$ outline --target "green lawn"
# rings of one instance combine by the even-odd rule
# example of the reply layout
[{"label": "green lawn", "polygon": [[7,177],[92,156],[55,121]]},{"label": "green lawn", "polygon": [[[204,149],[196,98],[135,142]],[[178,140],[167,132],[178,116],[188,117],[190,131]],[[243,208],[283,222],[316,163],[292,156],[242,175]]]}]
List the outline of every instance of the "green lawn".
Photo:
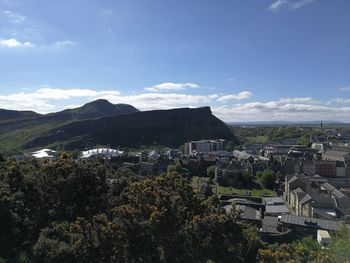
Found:
[{"label": "green lawn", "polygon": [[[271,196],[276,196],[276,193],[273,191],[269,189],[264,188],[258,189],[252,189],[236,188],[229,186],[231,187],[218,186],[218,194],[232,194],[233,192],[239,195],[243,195],[246,194],[247,191],[250,190],[252,196],[259,197],[263,195],[263,194],[267,194]],[[214,191],[215,193],[215,190]]]},{"label": "green lawn", "polygon": [[[259,197],[263,195],[263,194],[267,194],[271,196],[276,196],[275,192],[269,189],[263,188],[259,189],[253,188],[254,189],[242,188],[236,188],[231,186],[227,187],[221,186],[219,184],[218,189],[218,194],[232,194],[233,192],[239,195],[243,195],[247,193],[248,189],[250,191],[252,196]],[[192,179],[192,186],[196,192],[199,188],[202,183],[208,183],[209,179],[208,177],[203,177],[193,176]],[[213,188],[213,192],[215,193],[215,185]]]}]

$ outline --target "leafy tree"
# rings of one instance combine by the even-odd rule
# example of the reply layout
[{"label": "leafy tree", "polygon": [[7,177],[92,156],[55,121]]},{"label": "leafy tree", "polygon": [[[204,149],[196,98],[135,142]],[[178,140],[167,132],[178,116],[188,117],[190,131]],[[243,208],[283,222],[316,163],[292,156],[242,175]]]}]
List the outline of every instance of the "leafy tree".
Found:
[{"label": "leafy tree", "polygon": [[343,225],[339,232],[338,232],[331,236],[331,241],[330,245],[327,250],[327,254],[335,261],[333,262],[349,262],[350,260],[350,232],[348,228],[344,225]]},{"label": "leafy tree", "polygon": [[334,262],[330,256],[328,255],[326,251],[321,249],[321,247],[313,237],[304,237],[303,239],[287,244],[273,244],[266,247],[258,250],[259,262],[296,262],[318,262],[323,263]]},{"label": "leafy tree", "polygon": [[190,171],[182,166],[182,165],[179,164],[173,165],[172,164],[167,167],[167,172],[170,173],[176,173],[181,174],[187,176],[191,175],[190,174]]},{"label": "leafy tree", "polygon": [[244,172],[241,176],[241,180],[243,184],[243,185],[248,186],[253,184],[255,179],[254,175],[251,172],[248,171]]},{"label": "leafy tree", "polygon": [[215,178],[215,172],[217,167],[215,166],[217,165],[211,165],[213,166],[209,166],[207,169],[207,175],[210,176],[208,177],[212,179]]},{"label": "leafy tree", "polygon": [[258,172],[257,175],[261,184],[266,188],[273,189],[275,182],[275,173],[271,170],[267,169],[262,172]]},{"label": "leafy tree", "polygon": [[0,257],[11,262],[162,262],[205,262],[209,260],[216,262],[243,262],[245,257],[255,257],[258,238],[255,230],[241,221],[236,211],[228,215],[220,209],[219,201],[216,197],[206,198],[194,192],[189,179],[176,171],[185,171],[176,166],[167,174],[152,178],[140,178],[124,166],[116,170],[98,161],[76,162],[65,159],[55,161],[45,162],[32,161],[8,163],[0,168]]}]

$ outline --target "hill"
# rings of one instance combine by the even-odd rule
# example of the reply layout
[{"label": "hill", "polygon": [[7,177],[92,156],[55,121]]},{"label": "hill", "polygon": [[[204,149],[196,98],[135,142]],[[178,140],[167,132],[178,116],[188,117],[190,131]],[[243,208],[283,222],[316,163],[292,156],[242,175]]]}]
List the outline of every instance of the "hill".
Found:
[{"label": "hill", "polygon": [[132,147],[137,147],[141,145],[151,145],[155,144],[173,147],[177,147],[186,141],[191,140],[207,138],[222,138],[231,140],[235,139],[231,129],[224,123],[213,115],[209,107],[203,107],[201,108],[191,109],[187,108],[168,110],[160,110],[134,113],[126,115],[113,116],[97,119],[75,122],[52,129],[42,136],[38,137],[23,146],[26,148],[32,148],[49,146],[54,146],[68,150],[79,149],[83,149],[90,145],[103,144],[107,144],[113,147],[123,146]]},{"label": "hill", "polygon": [[88,103],[81,107],[43,115],[38,114],[34,112],[22,112],[2,110],[0,113],[0,151],[9,154],[9,155],[21,152],[23,148],[22,146],[40,136],[57,127],[78,121],[105,117],[138,112],[139,110],[130,105],[124,104],[112,104],[106,100],[97,100],[92,102]]},{"label": "hill", "polygon": [[37,118],[41,116],[41,115],[32,111],[20,111],[10,110],[0,109],[0,124],[3,124],[8,122],[24,120]]},{"label": "hill", "polygon": [[34,126],[52,124],[61,124],[74,121],[105,117],[108,116],[126,114],[133,113],[139,111],[131,105],[123,104],[113,104],[107,101],[101,99],[88,103],[81,107],[48,114],[44,115],[36,114],[33,118],[29,118],[15,119],[11,122],[9,121],[4,125],[0,126],[0,132],[3,131],[4,132],[22,128],[30,128]]}]

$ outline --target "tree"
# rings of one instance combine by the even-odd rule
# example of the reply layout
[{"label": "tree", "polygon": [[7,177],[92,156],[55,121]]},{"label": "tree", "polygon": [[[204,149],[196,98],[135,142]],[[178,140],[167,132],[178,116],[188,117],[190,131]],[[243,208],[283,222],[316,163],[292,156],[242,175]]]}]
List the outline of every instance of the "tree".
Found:
[{"label": "tree", "polygon": [[213,166],[209,166],[207,169],[207,174],[211,180],[212,179],[215,178],[216,167],[217,169],[216,165],[211,165]]},{"label": "tree", "polygon": [[255,179],[253,174],[251,172],[247,171],[245,171],[241,176],[241,180],[243,184],[243,185],[248,186],[253,184],[254,183],[254,179]]},{"label": "tree", "polygon": [[194,192],[190,180],[176,171],[184,171],[178,165],[170,169],[170,173],[150,178],[140,178],[124,166],[116,170],[98,161],[81,161],[77,162],[65,159],[47,162],[30,161],[26,162],[14,162],[0,168],[0,257],[11,262],[134,262],[206,262],[210,260],[216,262],[242,262],[245,257],[255,257],[258,238],[255,230],[241,221],[236,210],[227,215],[220,207],[220,203],[216,196],[208,198]]},{"label": "tree", "polygon": [[167,167],[167,172],[170,173],[176,173],[181,174],[185,176],[189,176],[190,175],[190,171],[182,166],[182,165],[179,164],[173,165],[172,164]]},{"label": "tree", "polygon": [[259,180],[263,187],[271,189],[273,189],[273,188],[275,184],[275,173],[271,170],[267,169],[262,172],[263,173],[259,172],[258,171],[257,175],[259,178]]},{"label": "tree", "polygon": [[336,262],[338,261],[333,261],[331,257],[327,254],[326,250],[322,250],[321,247],[316,240],[312,237],[308,236],[296,241],[286,244],[272,244],[258,250],[258,254],[259,262],[311,262],[318,262],[323,263]]}]

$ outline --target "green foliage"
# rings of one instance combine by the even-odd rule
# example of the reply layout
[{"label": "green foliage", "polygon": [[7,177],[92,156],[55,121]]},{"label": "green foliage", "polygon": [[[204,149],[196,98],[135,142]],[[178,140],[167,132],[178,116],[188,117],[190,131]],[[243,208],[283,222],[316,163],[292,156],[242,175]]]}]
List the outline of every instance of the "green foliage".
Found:
[{"label": "green foliage", "polygon": [[5,162],[5,158],[4,158],[3,154],[0,153],[0,162]]},{"label": "green foliage", "polygon": [[333,257],[334,262],[349,262],[350,260],[350,232],[348,228],[344,225],[343,225],[339,232],[338,232],[331,236],[331,243],[328,249],[328,255]]},{"label": "green foliage", "polygon": [[69,154],[65,152],[63,152],[60,157],[61,159],[65,160],[69,159]]},{"label": "green foliage", "polygon": [[303,262],[314,262],[321,263],[332,262],[327,254],[321,248],[318,244],[316,240],[311,237],[306,237],[299,241],[295,241],[289,244],[283,244],[279,245],[277,244],[270,245],[263,249],[259,249],[258,253],[259,257],[259,262],[288,262],[292,263]]},{"label": "green foliage", "polygon": [[242,184],[246,186],[250,186],[254,184],[255,177],[254,176],[251,172],[247,171],[245,171],[241,176],[240,181],[241,179]]},{"label": "green foliage", "polygon": [[182,166],[183,165],[177,164],[175,165],[169,165],[167,168],[167,172],[170,173],[177,173],[183,175],[188,176],[190,175],[190,171]]},{"label": "green foliage", "polygon": [[212,179],[215,177],[216,165],[211,165],[213,166],[209,166],[207,169],[207,176]]},{"label": "green foliage", "polygon": [[275,244],[266,246],[258,251],[260,262],[313,262],[336,263],[350,262],[350,232],[344,224],[340,231],[335,233],[331,234],[331,243],[323,250],[314,237],[305,237],[298,241],[295,241],[289,244],[280,244],[282,245]]},{"label": "green foliage", "polygon": [[75,162],[65,159],[51,162],[12,162],[0,167],[0,257],[11,262],[166,262],[205,262],[209,260],[216,262],[243,262],[245,257],[254,257],[258,240],[256,232],[238,219],[237,213],[227,214],[218,208],[219,201],[215,198],[206,199],[194,192],[188,179],[176,172],[180,168],[175,166],[175,171],[154,178],[140,178],[124,167],[114,170],[99,162]]},{"label": "green foliage", "polygon": [[305,128],[301,129],[297,127],[266,127],[262,126],[260,127],[248,128],[244,128],[236,127],[232,130],[240,137],[243,144],[264,144],[268,142],[281,142],[287,139],[297,139],[298,144],[309,146],[309,140],[310,136],[320,135],[324,135],[324,131],[314,130],[311,128]]},{"label": "green foliage", "polygon": [[262,186],[269,189],[273,189],[273,188],[275,184],[275,173],[271,170],[267,169],[262,172],[261,171],[257,172],[257,176]]}]

